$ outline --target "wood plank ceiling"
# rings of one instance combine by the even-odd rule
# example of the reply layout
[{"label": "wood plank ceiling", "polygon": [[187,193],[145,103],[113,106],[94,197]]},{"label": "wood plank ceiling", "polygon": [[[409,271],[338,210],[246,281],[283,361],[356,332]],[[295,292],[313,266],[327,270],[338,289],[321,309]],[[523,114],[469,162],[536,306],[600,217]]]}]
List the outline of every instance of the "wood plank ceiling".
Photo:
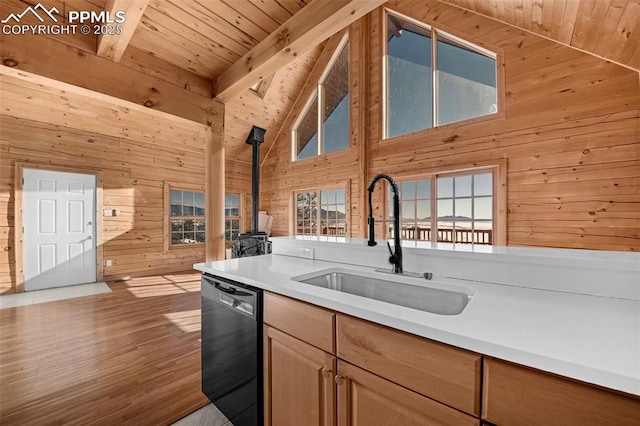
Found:
[{"label": "wood plank ceiling", "polygon": [[636,70],[640,70],[640,0],[440,0],[440,1],[466,9],[551,39],[558,42],[593,54]]},{"label": "wood plank ceiling", "polygon": [[214,79],[301,9],[311,0],[192,0],[188,1],[170,0],[151,0],[130,42],[134,46],[152,53],[162,59],[210,79]]},{"label": "wood plank ceiling", "polygon": [[[311,0],[151,0],[148,5],[130,42],[131,46],[151,53],[157,57],[213,81],[228,68],[306,5]],[[225,112],[225,141],[226,157],[236,161],[251,162],[251,151],[244,143],[247,133],[253,124],[267,129],[263,156],[273,141],[319,53],[317,49],[304,55],[278,72],[270,85],[278,90],[268,90],[260,96],[248,89],[227,100]]]}]

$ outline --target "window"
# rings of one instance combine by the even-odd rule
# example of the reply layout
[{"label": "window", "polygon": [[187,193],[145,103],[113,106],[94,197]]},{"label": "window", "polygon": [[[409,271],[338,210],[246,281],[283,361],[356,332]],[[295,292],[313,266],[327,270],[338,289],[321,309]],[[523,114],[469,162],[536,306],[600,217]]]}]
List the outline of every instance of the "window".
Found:
[{"label": "window", "polygon": [[388,138],[497,112],[497,77],[496,54],[430,27],[387,13],[387,37],[385,65],[385,79],[384,134]]},{"label": "window", "polygon": [[318,195],[317,191],[310,191],[296,193],[296,220],[297,226],[296,231],[296,235],[318,235]]},{"label": "window", "polygon": [[294,125],[292,130],[293,154],[293,160],[298,160],[336,151],[347,148],[349,144],[349,80],[348,76],[349,64],[348,43],[346,37],[336,50],[336,54],[320,79],[316,89],[310,97],[301,115]]},{"label": "window", "polygon": [[170,189],[170,246],[179,246],[205,243],[205,217],[204,196],[204,192],[187,191]]},{"label": "window", "polygon": [[314,156],[319,154],[318,135],[318,98],[316,93],[312,98],[311,102],[302,118],[302,119],[296,130],[294,130],[294,140],[298,143],[296,144],[297,150],[297,160]]},{"label": "window", "polygon": [[347,235],[347,216],[346,191],[343,187],[334,189],[327,189],[299,192],[295,193],[296,205],[296,235],[324,235],[343,236]]},{"label": "window", "polygon": [[225,241],[231,241],[236,240],[240,232],[240,225],[241,221],[240,212],[240,194],[225,194]]},{"label": "window", "polygon": [[[478,244],[489,245],[494,243],[494,171],[481,170],[475,173],[470,173],[447,175],[437,175],[423,179],[397,182],[400,192],[401,226],[401,238],[408,240],[440,242],[460,244]],[[393,218],[392,192],[389,186],[388,201],[388,217]],[[393,237],[393,225],[389,229],[389,238]]]}]

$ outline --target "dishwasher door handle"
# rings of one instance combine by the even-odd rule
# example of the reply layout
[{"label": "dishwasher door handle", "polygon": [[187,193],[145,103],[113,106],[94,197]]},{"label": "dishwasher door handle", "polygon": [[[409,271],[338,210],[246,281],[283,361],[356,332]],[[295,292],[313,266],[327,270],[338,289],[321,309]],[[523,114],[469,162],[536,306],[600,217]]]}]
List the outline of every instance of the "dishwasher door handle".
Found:
[{"label": "dishwasher door handle", "polygon": [[247,316],[254,318],[254,320],[261,320],[259,311],[261,310],[260,304],[261,298],[257,291],[239,286],[209,276],[203,275],[202,280],[202,284],[209,284],[202,288],[203,296],[223,305],[227,308]]},{"label": "dishwasher door handle", "polygon": [[215,282],[214,287],[215,285],[215,288],[222,292],[232,295],[236,297],[240,297],[255,296],[251,293],[247,292],[235,287],[226,287],[221,284],[222,283],[216,282]]},{"label": "dishwasher door handle", "polygon": [[221,284],[217,282],[215,282],[214,286],[216,287],[215,288],[221,291],[226,293],[235,295],[237,293],[237,289],[233,287],[225,287]]}]

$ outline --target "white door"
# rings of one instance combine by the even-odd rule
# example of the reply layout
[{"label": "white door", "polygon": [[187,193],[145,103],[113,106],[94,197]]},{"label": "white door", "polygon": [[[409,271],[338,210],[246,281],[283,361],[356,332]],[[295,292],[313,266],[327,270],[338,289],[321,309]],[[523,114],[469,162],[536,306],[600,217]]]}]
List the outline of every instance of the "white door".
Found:
[{"label": "white door", "polygon": [[95,209],[95,197],[96,179],[95,175],[90,175],[34,169],[23,169],[23,220],[24,274],[26,291],[84,283],[96,282]]}]

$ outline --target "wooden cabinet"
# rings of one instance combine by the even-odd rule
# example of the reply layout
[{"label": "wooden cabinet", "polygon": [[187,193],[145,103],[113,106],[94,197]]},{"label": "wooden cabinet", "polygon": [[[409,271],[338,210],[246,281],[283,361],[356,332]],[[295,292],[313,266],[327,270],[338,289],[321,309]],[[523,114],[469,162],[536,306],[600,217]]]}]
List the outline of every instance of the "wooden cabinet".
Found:
[{"label": "wooden cabinet", "polygon": [[467,426],[480,425],[480,420],[414,392],[339,359],[338,364],[338,374],[336,378],[338,397],[338,426],[361,426],[394,425],[412,426],[425,425],[456,425]]},{"label": "wooden cabinet", "polygon": [[335,342],[335,312],[275,294],[264,292],[264,349],[265,425],[270,426],[308,425],[329,426],[335,424],[335,390],[334,377],[336,373]]},{"label": "wooden cabinet", "polygon": [[640,399],[627,396],[529,368],[498,360],[486,358],[484,363],[483,394],[483,419],[499,425],[560,425],[564,426],[605,425],[617,426],[632,425],[640,425]]},{"label": "wooden cabinet", "polygon": [[296,425],[321,426],[329,426],[335,424],[335,389],[334,380],[336,360],[335,356],[273,328],[265,325],[264,329],[265,415],[265,425],[282,426]]},{"label": "wooden cabinet", "polygon": [[[265,425],[336,425],[336,412],[340,413],[338,425],[455,425],[479,425],[479,419],[459,411],[464,410],[479,417],[481,356],[404,333],[399,331],[335,313],[329,310],[266,292],[264,298]],[[338,371],[336,353],[341,359]],[[340,393],[340,399],[336,400],[336,388]]]},{"label": "wooden cabinet", "polygon": [[419,393],[475,416],[480,417],[480,404],[482,355],[457,348],[345,315],[337,314],[337,353],[338,357]]},{"label": "wooden cabinet", "polygon": [[265,377],[265,425],[318,425],[361,426],[391,425],[481,425],[529,425],[640,425],[640,398],[621,394],[474,353],[274,294],[265,293],[264,363]]}]

